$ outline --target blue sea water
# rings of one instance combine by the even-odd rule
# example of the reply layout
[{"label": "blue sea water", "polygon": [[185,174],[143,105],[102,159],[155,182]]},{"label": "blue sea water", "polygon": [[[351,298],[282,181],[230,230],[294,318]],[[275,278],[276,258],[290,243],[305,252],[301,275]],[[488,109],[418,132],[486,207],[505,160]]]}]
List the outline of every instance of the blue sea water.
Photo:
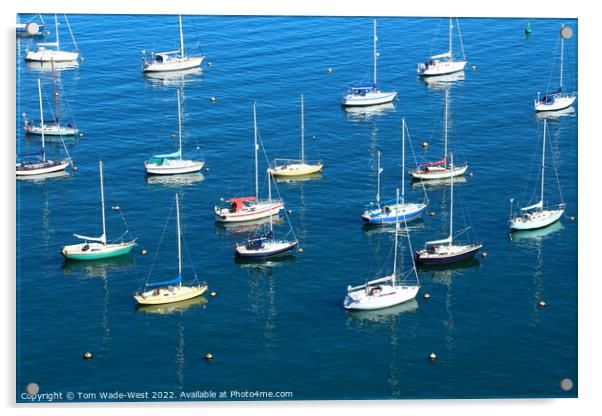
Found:
[{"label": "blue sea water", "polygon": [[[531,19],[532,35],[525,37],[526,19],[459,19],[468,63],[464,77],[448,85],[450,97],[450,146],[457,160],[467,160],[473,173],[455,186],[457,231],[470,221],[488,256],[453,267],[417,270],[422,287],[416,301],[386,311],[350,314],[341,307],[348,284],[359,284],[391,267],[392,229],[363,228],[359,217],[365,204],[375,197],[377,151],[383,152],[383,195],[389,199],[400,185],[401,117],[406,117],[417,161],[441,159],[444,86],[417,79],[415,64],[446,48],[447,20],[438,18],[379,18],[379,82],[384,89],[396,89],[400,98],[391,108],[378,111],[345,111],[338,103],[347,86],[371,77],[372,22],[370,18],[184,16],[186,44],[208,56],[202,74],[150,78],[141,74],[140,50],[176,50],[178,41],[177,16],[71,15],[69,19],[84,60],[78,69],[59,70],[65,118],[75,121],[85,135],[65,142],[78,170],[56,179],[17,181],[17,401],[29,382],[39,383],[40,392],[168,392],[158,399],[178,399],[181,392],[261,391],[292,392],[292,399],[371,399],[529,397],[577,397],[577,223],[564,216],[558,224],[534,233],[508,236],[509,198],[523,205],[536,200],[543,120],[533,115],[533,97],[557,82],[559,26],[564,22],[575,34],[566,44],[565,83],[577,90],[577,20]],[[300,93],[305,95],[306,154],[325,163],[325,172],[315,180],[277,183],[304,252],[295,258],[261,264],[242,264],[234,261],[233,244],[246,238],[245,229],[224,229],[214,224],[212,208],[221,198],[253,193],[252,101],[256,101],[260,137],[269,157],[296,157],[299,151]],[[198,274],[217,295],[174,307],[139,309],[131,295],[148,276],[176,192],[181,196],[184,240]],[[129,257],[93,263],[65,263],[59,252],[62,245],[76,243],[72,234],[100,235],[98,159],[104,160],[108,206],[119,205],[139,245]],[[577,214],[577,113],[548,119],[549,141],[546,198],[559,203],[554,163],[569,217]],[[184,153],[203,155],[210,170],[185,182],[145,178],[143,164],[152,154],[177,151],[177,86],[184,88]],[[22,112],[37,118],[37,78],[42,78],[47,104],[51,103],[52,73],[24,63],[25,49],[36,44],[32,39],[17,40],[17,149],[20,154],[38,151],[41,140],[22,134]],[[426,187],[432,215],[409,225],[413,249],[448,234],[449,184]],[[175,222],[171,218],[151,275],[155,279],[171,279],[177,272]],[[117,237],[124,231],[118,213],[108,209],[108,237]],[[406,179],[406,199],[423,198],[423,190]],[[49,140],[46,150],[51,157],[64,153],[61,141]],[[576,383],[568,393],[559,387],[565,377]],[[409,246],[403,239],[404,267],[409,265]],[[71,42],[63,24],[62,43],[67,50]],[[86,350],[95,354],[91,361],[81,359]],[[208,351],[215,356],[211,362],[202,359]],[[433,363],[427,359],[432,351],[439,356]],[[286,221],[275,229],[286,233]],[[408,166],[414,163],[408,147]]]}]

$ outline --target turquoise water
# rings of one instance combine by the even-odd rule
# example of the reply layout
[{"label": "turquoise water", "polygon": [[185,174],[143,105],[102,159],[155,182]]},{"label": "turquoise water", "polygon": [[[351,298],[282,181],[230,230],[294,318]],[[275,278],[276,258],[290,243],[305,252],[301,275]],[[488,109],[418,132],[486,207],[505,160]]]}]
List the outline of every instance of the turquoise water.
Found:
[{"label": "turquoise water", "polygon": [[[427,58],[435,37],[444,52],[448,21],[434,18],[379,18],[380,84],[398,90],[399,102],[379,113],[344,111],[338,103],[348,85],[370,78],[372,24],[369,18],[287,17],[183,17],[187,46],[202,51],[213,65],[182,79],[145,78],[140,71],[140,50],[176,50],[178,32],[176,16],[74,15],[69,19],[85,61],[76,69],[60,71],[66,117],[76,121],[85,136],[65,141],[78,170],[53,180],[17,182],[17,401],[28,382],[39,383],[40,392],[168,392],[167,400],[196,390],[293,392],[293,399],[356,399],[550,397],[577,397],[577,222],[563,217],[559,224],[539,232],[508,238],[509,198],[520,199],[524,207],[536,191],[543,122],[531,111],[535,94],[546,89],[561,22],[573,27],[574,37],[567,43],[566,84],[576,90],[577,20],[531,19],[532,35],[526,38],[524,19],[460,19],[468,63],[464,78],[450,85],[451,147],[457,159],[467,160],[474,175],[456,185],[458,230],[469,217],[487,255],[456,267],[418,270],[422,287],[416,302],[376,313],[352,314],[341,308],[347,285],[360,283],[391,266],[392,232],[362,228],[360,213],[376,191],[376,151],[383,151],[383,196],[393,197],[400,178],[400,118],[406,116],[417,161],[436,160],[442,157],[443,87],[428,85],[415,76],[416,63]],[[233,244],[246,238],[245,230],[226,230],[214,224],[212,208],[221,198],[252,193],[252,101],[256,101],[261,139],[270,158],[297,156],[299,149],[300,94],[304,93],[307,157],[323,160],[326,171],[316,180],[277,184],[304,252],[296,258],[253,265],[234,262]],[[131,295],[147,277],[176,191],[181,197],[184,237],[198,275],[217,293],[176,308],[137,309]],[[130,257],[94,263],[66,263],[58,252],[62,245],[76,243],[72,234],[100,235],[97,159],[105,163],[108,206],[119,204],[139,245]],[[145,179],[143,162],[153,154],[177,151],[176,86],[184,85],[184,153],[204,155],[209,171],[183,182]],[[549,119],[549,155],[554,154],[568,217],[577,214],[577,113]],[[37,77],[41,78],[50,99],[52,76],[21,61],[30,40],[18,42],[16,141],[19,154],[38,151],[40,139],[23,136],[21,114],[37,115]],[[432,215],[410,225],[414,250],[426,241],[445,237],[448,224],[449,185],[427,187]],[[151,276],[162,280],[174,278],[177,270],[175,222],[171,219]],[[117,212],[108,209],[109,237],[117,237],[124,231]],[[547,198],[559,202],[552,169],[548,169]],[[406,198],[417,201],[424,194],[406,178]],[[65,152],[57,140],[47,143],[50,156]],[[571,378],[576,385],[569,393],[559,389],[561,379]],[[404,239],[404,266],[409,266],[408,245]],[[91,361],[81,359],[86,350],[95,354]],[[216,357],[209,363],[202,358],[208,351]],[[67,49],[70,38],[65,31],[61,36]],[[431,363],[427,358],[432,350],[439,358]],[[286,232],[286,221],[276,231]],[[547,308],[536,306],[544,298]]]}]

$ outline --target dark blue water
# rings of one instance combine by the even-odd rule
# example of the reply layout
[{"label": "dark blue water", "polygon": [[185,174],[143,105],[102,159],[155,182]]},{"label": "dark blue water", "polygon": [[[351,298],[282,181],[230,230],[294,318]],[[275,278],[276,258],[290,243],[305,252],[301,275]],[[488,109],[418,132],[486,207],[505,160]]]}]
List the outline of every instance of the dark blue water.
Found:
[{"label": "dark blue water", "polygon": [[[450,145],[457,159],[468,160],[473,174],[456,186],[456,222],[459,231],[469,219],[488,256],[456,267],[418,270],[422,288],[416,302],[379,313],[349,314],[341,307],[347,285],[363,282],[391,264],[392,233],[361,229],[360,213],[375,193],[377,150],[383,151],[383,196],[393,197],[400,175],[400,118],[406,116],[417,161],[442,158],[443,87],[428,85],[415,77],[415,64],[427,58],[435,38],[445,51],[447,20],[431,18],[381,18],[379,24],[381,86],[398,90],[400,101],[381,113],[343,111],[338,102],[348,85],[371,77],[371,18],[185,16],[186,46],[203,52],[212,66],[183,78],[145,78],[140,71],[140,51],[177,49],[177,16],[72,15],[69,19],[85,60],[78,69],[60,71],[66,118],[76,121],[85,136],[65,141],[78,169],[65,177],[39,181],[18,181],[17,313],[17,397],[29,382],[39,383],[41,392],[164,391],[171,392],[251,390],[293,392],[293,399],[366,399],[526,397],[577,397],[577,222],[563,217],[559,224],[538,233],[508,238],[509,197],[526,206],[537,187],[543,121],[532,114],[533,96],[550,86],[560,23],[571,25],[575,36],[567,43],[566,82],[576,89],[577,20],[531,19],[532,36],[524,37],[525,19],[460,19],[468,64],[464,78],[450,86]],[[269,157],[296,157],[299,150],[299,94],[304,93],[307,157],[323,160],[326,172],[317,180],[277,184],[304,252],[295,259],[255,265],[235,263],[232,245],[247,235],[214,226],[212,208],[221,198],[252,193],[252,101],[256,101],[261,139]],[[137,309],[131,295],[147,276],[176,191],[181,196],[184,238],[198,274],[217,294],[174,308]],[[71,234],[100,235],[97,159],[105,161],[108,206],[119,204],[139,245],[129,258],[82,264],[64,263],[58,249],[75,241]],[[550,157],[553,153],[568,217],[577,214],[577,113],[549,120],[547,200],[560,202]],[[210,171],[185,183],[146,180],[142,163],[152,154],[177,150],[176,86],[184,85],[184,152],[202,152]],[[37,116],[37,77],[41,78],[50,101],[53,76],[19,62],[17,69],[17,150],[22,153],[39,150],[40,140],[23,136],[20,113]],[[429,239],[445,238],[448,225],[449,185],[428,187],[431,216],[411,225],[412,244],[416,249]],[[157,278],[173,278],[177,269],[174,220],[170,222],[152,274]],[[109,237],[118,237],[124,229],[117,212],[108,210]],[[423,195],[421,186],[412,187],[407,177],[406,197],[415,201]],[[47,144],[51,156],[65,153],[59,140]],[[571,378],[576,386],[568,393],[559,388],[561,379]],[[21,60],[31,40],[20,40],[18,52]],[[433,364],[426,359],[432,350],[439,356]],[[92,361],[81,360],[87,350],[95,354]],[[66,50],[70,42],[66,31],[61,34]],[[208,351],[216,357],[210,363],[202,358]],[[407,243],[404,239],[405,268],[409,260]],[[286,233],[286,221],[276,231]],[[547,308],[536,306],[544,298]]]}]

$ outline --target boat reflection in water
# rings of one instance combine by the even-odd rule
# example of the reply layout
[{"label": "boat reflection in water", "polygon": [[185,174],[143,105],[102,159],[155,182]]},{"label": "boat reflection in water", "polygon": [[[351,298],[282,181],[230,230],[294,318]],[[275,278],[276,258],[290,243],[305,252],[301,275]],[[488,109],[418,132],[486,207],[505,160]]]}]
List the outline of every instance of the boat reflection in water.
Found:
[{"label": "boat reflection in water", "polygon": [[405,313],[416,313],[419,307],[419,305],[415,298],[412,300],[392,307],[375,310],[347,310],[348,319],[347,323],[349,324],[353,321],[357,321],[360,325],[364,323],[368,325],[376,322],[383,323],[394,322],[398,315]]},{"label": "boat reflection in water", "polygon": [[[384,227],[377,224],[363,223],[361,227],[362,231],[369,236],[374,235],[380,235],[388,233],[393,236],[395,233],[395,228],[389,227]],[[422,230],[426,228],[426,224],[423,218],[420,218],[411,222],[407,223],[407,230],[410,232],[417,230]],[[399,236],[406,237],[405,229],[399,229]]]},{"label": "boat reflection in water", "polygon": [[576,112],[575,108],[572,106],[561,110],[544,112],[535,112],[535,118],[539,120],[545,119],[552,120],[567,116],[574,116]]},{"label": "boat reflection in water", "polygon": [[148,305],[136,304],[135,308],[137,312],[148,314],[167,315],[179,313],[182,313],[190,309],[199,307],[205,309],[208,301],[203,295],[195,298],[173,303],[165,304]]},{"label": "boat reflection in water", "polygon": [[195,184],[201,182],[205,179],[203,174],[199,172],[194,173],[174,175],[146,175],[146,183],[152,185],[177,186],[186,186]]},{"label": "boat reflection in water", "polygon": [[120,256],[111,258],[85,261],[75,261],[67,259],[64,260],[61,267],[64,276],[74,275],[79,278],[107,278],[110,270],[125,270],[133,266],[135,262],[131,256]]},{"label": "boat reflection in water", "polygon": [[448,87],[465,80],[465,74],[463,71],[450,74],[442,75],[438,76],[422,77],[419,79],[431,89],[436,90],[441,90]]},{"label": "boat reflection in water", "polygon": [[[226,235],[230,234],[234,235],[251,233],[264,225],[269,223],[270,219],[271,218],[267,217],[256,220],[247,222],[231,223],[227,223],[215,222],[215,230],[217,235]],[[281,224],[285,219],[278,214],[272,216],[272,221],[274,225]]]},{"label": "boat reflection in water", "polygon": [[322,180],[324,174],[320,173],[310,174],[301,176],[291,177],[278,177],[274,176],[275,182],[280,183],[284,183],[294,185],[292,184],[309,181]]},{"label": "boat reflection in water", "polygon": [[52,66],[54,66],[54,69],[58,71],[75,69],[79,69],[79,63],[76,61],[53,62],[48,61],[44,62],[36,61],[26,61],[27,68],[34,71],[43,72],[52,72]]},{"label": "boat reflection in water", "polygon": [[[431,191],[438,190],[448,186],[452,184],[450,178],[442,178],[440,179],[426,180],[422,181],[419,179],[413,179],[411,184],[412,188],[416,188],[424,186],[426,191]],[[464,176],[456,176],[454,179],[454,186],[458,185],[462,185],[467,183],[467,178]]]},{"label": "boat reflection in water", "polygon": [[270,257],[269,259],[263,258],[249,258],[237,256],[234,256],[235,262],[239,267],[244,268],[248,268],[254,270],[267,270],[282,266],[286,266],[286,264],[292,263],[296,261],[297,257],[288,253],[286,253],[280,256]]},{"label": "boat reflection in water", "polygon": [[520,230],[509,233],[509,237],[511,241],[527,242],[525,243],[533,242],[537,243],[544,239],[548,236],[552,234],[560,231],[564,228],[563,224],[559,221],[558,221],[544,228],[537,229],[531,230]]},{"label": "boat reflection in water", "polygon": [[348,119],[354,121],[359,121],[368,120],[374,117],[382,115],[386,113],[396,111],[396,106],[392,103],[388,103],[384,104],[364,107],[342,107],[343,111],[347,114]]},{"label": "boat reflection in water", "polygon": [[71,177],[72,176],[68,171],[63,170],[63,171],[52,172],[50,173],[37,175],[25,176],[16,176],[16,179],[20,181],[25,181],[33,183],[44,182],[47,180]]},{"label": "boat reflection in water", "polygon": [[188,83],[191,83],[204,74],[203,70],[198,67],[189,69],[176,71],[160,72],[145,72],[144,76],[148,83],[153,86],[170,87],[181,87]]}]

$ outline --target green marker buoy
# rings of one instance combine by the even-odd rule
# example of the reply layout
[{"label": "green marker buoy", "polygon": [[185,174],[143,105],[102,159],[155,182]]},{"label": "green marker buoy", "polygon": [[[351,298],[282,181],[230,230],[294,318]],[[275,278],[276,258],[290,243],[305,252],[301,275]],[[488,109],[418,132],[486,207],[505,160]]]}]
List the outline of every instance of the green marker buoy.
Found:
[{"label": "green marker buoy", "polygon": [[525,33],[527,34],[531,34],[532,31],[530,23],[528,22],[526,27],[525,29]]}]

